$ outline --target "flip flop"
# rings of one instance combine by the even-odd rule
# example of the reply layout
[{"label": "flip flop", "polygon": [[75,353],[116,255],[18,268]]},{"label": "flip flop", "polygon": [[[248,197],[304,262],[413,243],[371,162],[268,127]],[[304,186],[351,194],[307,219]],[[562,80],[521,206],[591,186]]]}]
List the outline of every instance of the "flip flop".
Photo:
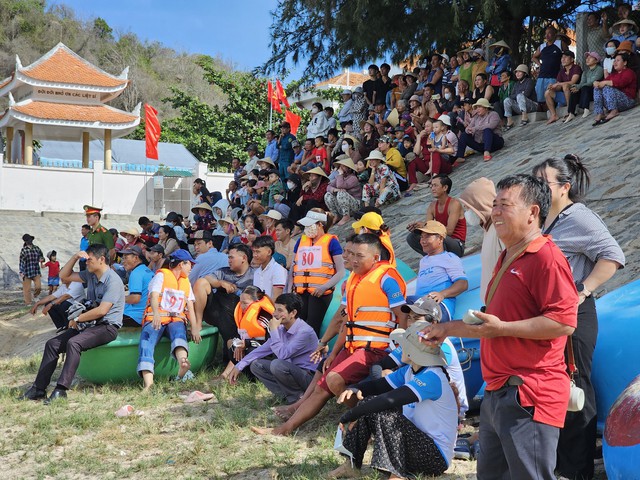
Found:
[{"label": "flip flop", "polygon": [[404,195],[405,198],[411,197],[412,195],[412,193],[410,192],[406,192]]},{"label": "flip flop", "polygon": [[602,125],[608,122],[609,120],[605,119],[607,118],[602,118],[602,119],[595,121],[592,125],[593,127],[597,126]]},{"label": "flip flop", "polygon": [[176,377],[172,380],[177,381],[185,382],[191,380],[192,380],[196,377],[195,376],[191,371],[192,370],[188,370],[183,376],[184,377],[179,377],[177,374]]},{"label": "flip flop", "polygon": [[520,126],[525,126],[529,124],[529,120],[523,120],[520,122]]},{"label": "flip flop", "polygon": [[141,416],[144,415],[144,411],[135,410],[133,406],[129,405],[125,405],[118,409],[115,413],[116,417],[121,418],[127,417],[133,415],[137,416]]},{"label": "flip flop", "polygon": [[214,393],[204,393],[200,391],[192,391],[184,400],[184,404],[193,404],[204,403],[215,398]]}]

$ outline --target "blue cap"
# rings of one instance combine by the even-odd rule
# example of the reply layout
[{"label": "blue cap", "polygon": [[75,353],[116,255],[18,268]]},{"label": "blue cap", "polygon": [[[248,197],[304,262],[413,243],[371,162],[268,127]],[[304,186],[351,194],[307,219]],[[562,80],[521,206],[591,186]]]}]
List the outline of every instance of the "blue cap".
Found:
[{"label": "blue cap", "polygon": [[181,249],[179,249],[175,251],[169,256],[170,260],[173,260],[188,261],[192,263],[195,263],[195,261],[191,255],[187,250]]}]

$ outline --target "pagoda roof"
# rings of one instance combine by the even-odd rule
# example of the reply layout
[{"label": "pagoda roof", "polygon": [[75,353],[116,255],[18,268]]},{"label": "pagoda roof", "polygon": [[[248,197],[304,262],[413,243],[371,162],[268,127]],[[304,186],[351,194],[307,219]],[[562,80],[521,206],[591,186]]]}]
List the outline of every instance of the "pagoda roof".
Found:
[{"label": "pagoda roof", "polygon": [[330,86],[335,86],[352,87],[361,86],[369,77],[366,75],[360,73],[352,72],[348,73],[344,72],[336,76],[320,82],[315,85],[315,87]]},{"label": "pagoda roof", "polygon": [[63,139],[76,136],[79,130],[93,132],[92,135],[97,138],[103,134],[105,129],[113,130],[114,137],[128,134],[140,123],[140,104],[133,112],[129,113],[104,104],[82,105],[53,102],[28,100],[18,103],[13,102],[13,96],[9,95],[9,107],[0,118],[0,128],[11,127],[23,129],[26,122],[34,125],[34,137],[45,139]]},{"label": "pagoda roof", "polygon": [[16,54],[16,66],[12,75],[0,83],[0,96],[6,95],[10,91],[23,84],[35,86],[45,86],[113,93],[122,91],[128,84],[128,67],[118,76],[112,75],[95,66],[75,53],[62,43],[58,43],[55,47],[30,65],[23,67],[19,58]]}]

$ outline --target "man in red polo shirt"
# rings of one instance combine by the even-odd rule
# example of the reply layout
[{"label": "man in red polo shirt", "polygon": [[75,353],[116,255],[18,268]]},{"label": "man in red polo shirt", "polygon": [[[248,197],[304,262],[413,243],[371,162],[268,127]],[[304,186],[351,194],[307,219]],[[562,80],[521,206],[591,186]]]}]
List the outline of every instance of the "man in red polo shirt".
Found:
[{"label": "man in red polo shirt", "polygon": [[577,324],[578,296],[568,263],[559,248],[540,231],[550,207],[550,191],[545,183],[527,174],[505,177],[497,186],[498,193],[492,210],[492,220],[498,235],[506,248],[499,259],[488,287],[486,312],[473,312],[482,323],[473,325],[458,321],[432,325],[423,331],[425,343],[440,343],[446,336],[481,337],[481,360],[483,376],[487,385],[480,416],[480,436],[481,452],[478,458],[477,475],[478,480],[506,478],[519,479],[555,479],[556,450],[560,429],[563,425],[568,404],[570,385],[564,358],[567,335],[571,335]]}]

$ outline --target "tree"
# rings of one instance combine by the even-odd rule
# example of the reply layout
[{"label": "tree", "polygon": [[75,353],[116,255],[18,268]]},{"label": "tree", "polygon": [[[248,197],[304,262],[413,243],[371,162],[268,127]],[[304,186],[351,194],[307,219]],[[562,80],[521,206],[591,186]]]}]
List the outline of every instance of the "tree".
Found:
[{"label": "tree", "polygon": [[519,60],[525,32],[525,20],[533,18],[536,22],[555,21],[569,25],[573,22],[576,9],[581,5],[601,3],[590,0],[461,0],[452,2],[447,0],[280,0],[274,13],[271,29],[271,57],[262,67],[261,72],[282,74],[289,63],[298,64],[306,60],[305,77],[308,81],[330,77],[339,69],[366,64],[377,58],[389,58],[394,64],[411,57],[421,57],[435,51],[455,52],[463,45],[479,41],[491,34],[496,39],[503,39],[512,46],[515,59]]}]

